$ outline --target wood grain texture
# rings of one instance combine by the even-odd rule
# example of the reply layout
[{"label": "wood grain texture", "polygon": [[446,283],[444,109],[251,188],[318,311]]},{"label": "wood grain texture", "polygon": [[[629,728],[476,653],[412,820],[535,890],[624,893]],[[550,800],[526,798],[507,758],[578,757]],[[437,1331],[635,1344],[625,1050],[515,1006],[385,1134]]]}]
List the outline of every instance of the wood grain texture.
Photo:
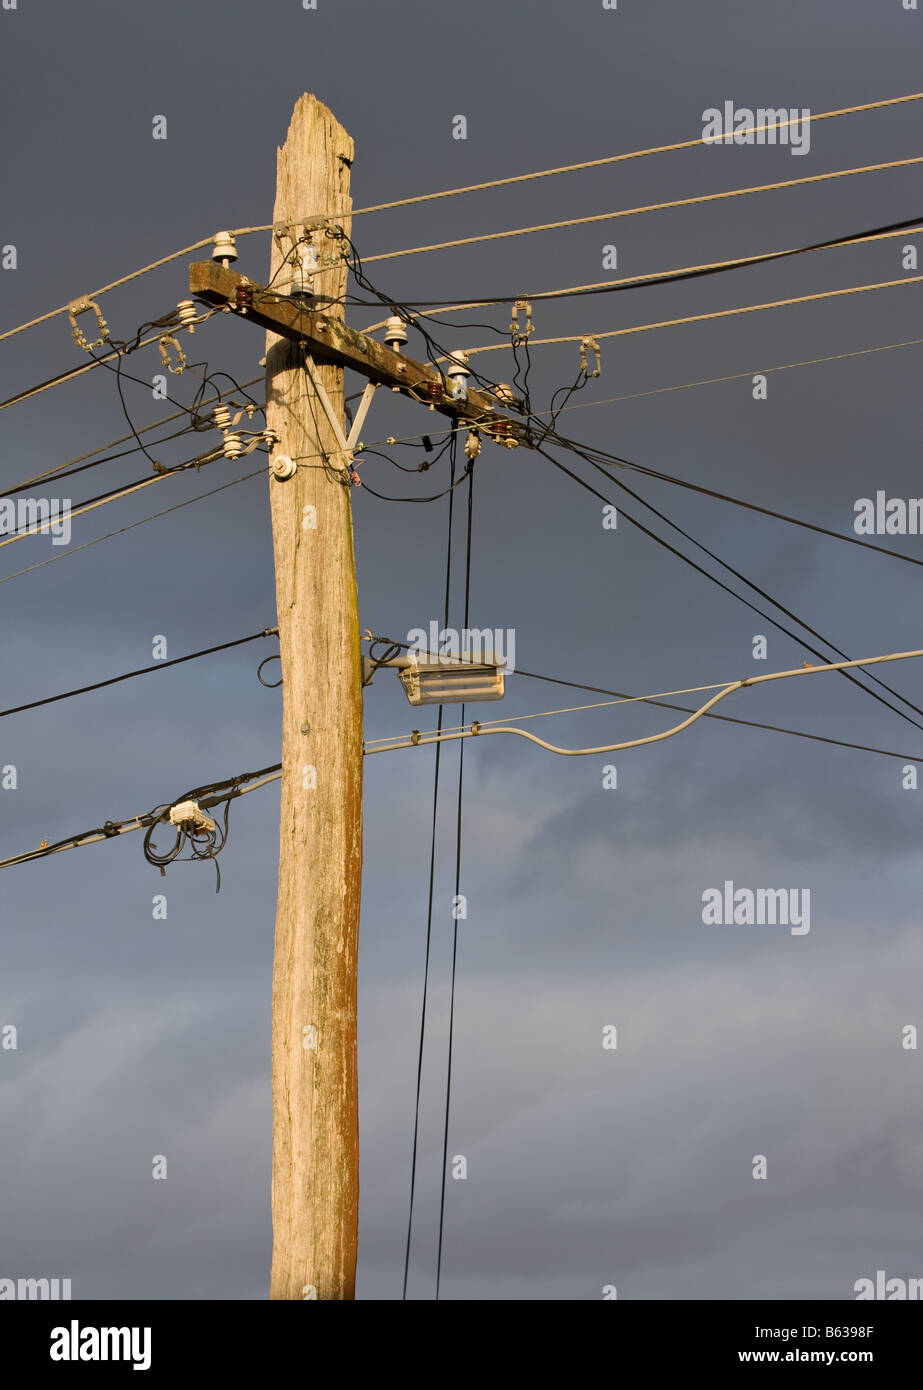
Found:
[{"label": "wood grain texture", "polygon": [[[274,1299],[349,1299],[354,1298],[358,1215],[358,1113],[356,1035],[356,984],[361,858],[362,732],[361,674],[350,491],[335,437],[304,370],[303,351],[287,339],[267,333],[267,423],[280,437],[276,450],[301,462],[295,478],[270,483],[283,698],[280,852],[272,1005],[273,1171],[272,1188],[273,1248],[270,1297]],[[306,94],[297,102],[277,165],[276,225],[314,214],[333,216],[349,232],[351,139],[323,103]],[[318,370],[339,419],[343,417],[342,369],[326,364]],[[346,290],[345,266],[318,275],[316,293],[338,296]],[[278,271],[285,249],[273,239],[270,273]],[[316,529],[305,528],[305,507],[316,507]],[[314,456],[322,449],[329,454],[329,464]]]}]

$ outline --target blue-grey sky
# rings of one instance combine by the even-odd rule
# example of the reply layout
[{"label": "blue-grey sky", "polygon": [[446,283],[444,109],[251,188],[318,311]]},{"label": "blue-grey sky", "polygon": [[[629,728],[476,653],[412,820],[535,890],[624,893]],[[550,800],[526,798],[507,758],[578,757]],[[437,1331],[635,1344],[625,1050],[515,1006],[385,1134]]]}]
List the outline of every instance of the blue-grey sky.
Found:
[{"label": "blue-grey sky", "polygon": [[[448,1183],[441,1297],[495,1300],[629,1298],[848,1298],[865,1275],[920,1276],[921,1064],[901,1030],[920,1023],[920,792],[901,786],[904,761],[704,720],[675,740],[609,757],[557,758],[520,739],[487,738],[466,747],[464,845],[449,1153],[467,1157],[468,1179]],[[23,0],[0,13],[2,246],[16,246],[17,268],[0,270],[0,332],[223,228],[271,221],[277,148],[299,94],[314,91],[353,134],[356,207],[699,137],[706,107],[837,109],[918,90],[923,16],[896,0],[623,0],[454,5],[229,0],[215,7]],[[19,1047],[0,1051],[0,1277],[70,1277],[75,1298],[265,1298],[269,1287],[271,1134],[268,1037],[279,801],[275,784],[234,804],[219,896],[211,865],[148,866],[137,834],[1,872],[0,1027],[16,1026]],[[919,345],[768,373],[768,399],[753,400],[752,373],[919,338],[919,285],[602,340],[602,370],[559,421],[563,433],[669,473],[849,533],[857,497],[919,495]],[[638,695],[801,666],[810,653],[626,524],[604,530],[601,503],[536,454],[485,447],[475,475],[471,625],[515,630],[517,666]],[[249,458],[162,483],[75,520],[69,548],[30,536],[0,553],[2,709],[148,664],[159,633],[174,657],[275,623],[267,485],[258,478],[76,554],[80,544],[253,470]],[[16,766],[17,789],[0,790],[0,858],[174,799],[187,788],[277,761],[281,702],[254,675],[266,642],[0,721],[0,766]],[[413,749],[367,758],[360,975],[360,1297],[401,1297],[424,944],[434,752]],[[397,299],[451,301],[546,290],[766,252],[863,231],[921,213],[920,177],[912,167],[369,264],[372,281]],[[809,149],[704,146],[354,219],[360,256],[921,155],[918,103],[815,123]],[[916,568],[661,483],[623,475],[636,491],[854,657],[920,647]],[[908,236],[690,282],[534,306],[536,338],[592,333],[912,275],[901,262]],[[397,638],[441,615],[447,503],[393,506],[353,490],[361,625]],[[455,744],[445,754],[410,1296],[434,1294],[452,932]],[[112,374],[100,369],[0,412],[2,490],[126,433]],[[836,675],[740,692],[725,711],[923,758],[922,733]],[[811,930],[702,924],[702,893],[724,884],[810,891]],[[0,344],[2,399],[83,361],[61,316]],[[670,713],[640,705],[555,716],[525,726],[567,747],[608,744],[666,728]],[[188,296],[183,259],[102,298],[113,336],[126,338]],[[215,318],[183,342],[189,357],[244,379],[258,375],[264,339],[244,324]],[[435,724],[383,672],[365,698],[370,739]],[[604,699],[514,675],[491,719]],[[439,429],[440,418],[379,391],[362,435],[369,441]],[[531,396],[539,409],[577,373],[576,344],[535,348]],[[417,478],[370,456],[362,477],[381,493],[440,492],[447,463]],[[71,479],[73,503],[148,474],[137,453]],[[137,426],[169,413],[146,386],[127,383],[126,401]],[[905,662],[881,677],[923,707],[923,665]],[[238,271],[265,279],[268,239],[241,238]],[[435,330],[449,348],[500,340],[477,327]],[[210,436],[187,436],[156,451],[170,465],[196,454]],[[508,350],[483,357],[484,373],[508,382],[514,368]],[[570,455],[563,461],[618,503],[617,489]],[[716,573],[719,568],[656,519],[650,525]],[[149,383],[160,359],[148,348],[128,368]],[[199,380],[171,376],[170,393],[189,404]],[[875,538],[918,557],[923,539]],[[168,1180],[151,1180],[153,1155],[168,1156]],[[466,317],[505,328],[502,308]],[[618,272],[603,270],[604,246],[617,246]],[[603,789],[603,765],[615,762],[618,789]],[[351,308],[357,328],[384,315]]]}]

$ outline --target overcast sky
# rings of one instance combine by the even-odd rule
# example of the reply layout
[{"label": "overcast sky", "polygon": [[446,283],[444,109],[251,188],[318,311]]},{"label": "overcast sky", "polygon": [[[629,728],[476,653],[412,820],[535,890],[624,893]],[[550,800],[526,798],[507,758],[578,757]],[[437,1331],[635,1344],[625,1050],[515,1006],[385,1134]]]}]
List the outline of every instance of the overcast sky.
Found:
[{"label": "overcast sky", "polygon": [[[441,1296],[480,1299],[667,1299],[849,1298],[863,1276],[922,1277],[916,1219],[923,1191],[920,1053],[901,1044],[921,1016],[921,800],[901,769],[923,753],[921,730],[835,674],[739,692],[724,712],[891,751],[894,758],[705,719],[673,740],[608,757],[558,758],[517,737],[466,745],[463,864],[449,1154],[467,1157],[468,1179],[448,1182]],[[206,7],[22,0],[0,12],[2,247],[16,247],[16,267],[0,270],[0,332],[219,230],[271,221],[277,149],[302,91],[325,100],[354,138],[356,207],[700,137],[707,107],[840,109],[918,90],[923,17],[897,0],[647,0],[433,4],[277,0]],[[176,864],[162,880],[135,834],[1,872],[0,1028],[16,1027],[18,1048],[0,1049],[0,1278],[71,1277],[74,1298],[265,1298],[270,1262],[270,995],[278,833],[277,783],[235,803],[218,896],[212,865]],[[601,340],[602,369],[559,420],[564,434],[648,466],[851,535],[856,498],[920,495],[920,345],[884,348],[920,337],[919,284]],[[623,520],[605,530],[601,502],[533,452],[485,447],[474,478],[471,626],[514,630],[518,667],[641,695],[783,670],[818,658]],[[81,544],[254,470],[254,459],[219,463],[75,519],[69,546],[28,536],[0,554],[0,709],[148,665],[159,633],[173,658],[275,623],[267,486],[259,477],[81,552]],[[0,767],[16,766],[17,788],[0,790],[0,858],[175,799],[188,788],[278,761],[281,699],[255,680],[267,641],[1,721]],[[422,986],[434,753],[419,748],[367,758],[360,970],[360,1299],[401,1297]],[[406,302],[525,294],[806,245],[911,218],[923,211],[913,166],[368,265],[375,285]],[[921,155],[918,103],[814,123],[808,147],[698,147],[357,218],[352,233],[361,256]],[[853,658],[922,646],[917,568],[652,479],[619,474],[634,490]],[[675,285],[534,305],[535,338],[592,333],[910,276],[900,236]],[[399,639],[442,614],[447,504],[390,504],[353,490],[361,625]],[[446,1075],[457,744],[445,750],[410,1297],[433,1298]],[[96,370],[0,412],[3,490],[128,432],[111,373]],[[0,345],[3,400],[85,360],[61,315]],[[523,726],[566,747],[601,746],[668,728],[671,712],[640,705],[560,715]],[[724,886],[789,889],[810,906],[810,929],[702,923],[702,893]],[[114,338],[126,338],[188,296],[183,259],[101,299]],[[244,380],[258,376],[263,334],[218,318],[184,341],[188,357]],[[365,697],[368,738],[434,726],[383,672]],[[504,704],[475,712],[507,718],[605,699],[512,675]],[[367,441],[439,431],[440,418],[380,391],[362,433]],[[539,410],[577,374],[576,343],[534,349],[531,397]],[[447,462],[416,478],[370,456],[362,477],[392,497],[442,491]],[[73,504],[149,474],[135,453],[68,480]],[[498,343],[509,309],[455,316],[476,326],[434,330],[448,348]],[[762,608],[763,600],[640,505],[625,509]],[[878,674],[923,708],[923,664],[905,661]],[[136,426],[169,413],[147,385],[125,384]],[[265,280],[269,239],[242,237],[237,271]],[[155,454],[172,466],[212,438],[187,435]],[[624,498],[585,462],[557,455],[617,504]],[[512,380],[508,349],[481,359],[486,376]],[[922,559],[923,537],[885,536],[876,541]],[[128,369],[149,384],[160,358],[147,348]],[[169,378],[180,403],[191,403],[199,377]],[[168,1180],[151,1180],[155,1154],[168,1156]],[[356,328],[384,316],[352,308]],[[461,568],[451,610],[461,627]]]}]

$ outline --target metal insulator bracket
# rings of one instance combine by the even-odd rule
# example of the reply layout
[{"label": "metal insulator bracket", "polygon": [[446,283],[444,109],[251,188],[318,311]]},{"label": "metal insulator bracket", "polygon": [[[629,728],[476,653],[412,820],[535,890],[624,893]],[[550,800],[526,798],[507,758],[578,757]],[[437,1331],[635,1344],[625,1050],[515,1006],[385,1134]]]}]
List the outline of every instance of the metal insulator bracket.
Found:
[{"label": "metal insulator bracket", "polygon": [[[69,305],[68,312],[74,339],[78,346],[89,352],[95,348],[103,346],[109,339],[109,329],[98,305],[94,300],[87,297],[82,299],[74,301]],[[97,330],[99,335],[93,343],[89,343],[76,321],[77,316],[91,310],[95,313],[97,321]]]},{"label": "metal insulator bracket", "polygon": [[[164,334],[159,340],[159,348],[163,364],[171,374],[179,375],[184,371],[186,364],[185,354],[176,338],[171,334]],[[176,355],[175,362],[171,361],[170,352],[171,348],[175,350]]]},{"label": "metal insulator bracket", "polygon": [[[579,368],[586,377],[591,378],[599,377],[601,373],[601,357],[599,345],[595,337],[587,335],[581,341],[579,352]],[[595,359],[595,369],[591,371],[588,368],[588,352],[593,352]]]},{"label": "metal insulator bracket", "polygon": [[[532,309],[531,302],[524,298],[519,298],[515,302],[512,312],[510,331],[514,338],[521,340],[527,337],[533,332]],[[520,324],[520,313],[525,313],[525,325]]]}]

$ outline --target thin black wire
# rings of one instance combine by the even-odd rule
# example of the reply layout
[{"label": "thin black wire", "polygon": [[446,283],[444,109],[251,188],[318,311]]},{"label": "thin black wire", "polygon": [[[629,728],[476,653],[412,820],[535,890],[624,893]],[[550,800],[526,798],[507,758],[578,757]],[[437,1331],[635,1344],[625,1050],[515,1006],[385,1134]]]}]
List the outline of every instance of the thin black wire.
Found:
[{"label": "thin black wire", "polygon": [[[434,769],[433,807],[423,990],[416,1088],[409,1211],[403,1281],[402,1300],[406,1300],[409,1270],[417,1157],[426,1013],[432,930],[439,780],[441,756],[441,743],[437,743]],[[444,606],[444,628],[448,628],[451,587],[452,543],[454,504],[454,490],[449,491],[448,526]],[[453,433],[450,451],[450,476],[454,481],[457,453],[457,438]],[[438,708],[437,731],[442,731],[444,706],[440,704]],[[404,646],[393,642],[392,647]]]},{"label": "thin black wire", "polygon": [[[39,481],[44,482],[52,478],[56,482],[76,475],[98,466],[139,452],[139,447],[136,443],[130,448],[106,455],[63,471],[54,472],[46,478],[28,480],[0,493],[0,499],[18,496]],[[179,430],[151,442],[156,445],[168,442],[192,432],[193,426],[187,425]]]},{"label": "thin black wire", "polygon": [[[826,664],[829,660],[828,656],[747,599],[622,509],[621,513],[629,523],[690,566],[793,640],[821,659]],[[818,633],[784,606],[700,543],[629,489],[588,459],[592,466],[599,468],[609,480],[621,487],[732,573],[828,646],[846,660],[850,659],[831,642]],[[916,720],[855,678],[851,671],[842,671],[841,674],[863,691],[890,709],[916,728],[923,728]],[[535,450],[572,479],[606,503],[613,506],[612,501],[540,447]],[[882,682],[875,681],[914,710],[918,708],[911,702]]]},{"label": "thin black wire", "polygon": [[[721,558],[622,482],[612,478],[616,485],[683,536],[736,577],[826,645],[843,660],[850,660],[848,655],[763,589]],[[869,670],[861,673],[900,700],[923,717],[923,710]],[[598,464],[588,459],[592,466],[605,476],[611,478],[610,474]],[[868,689],[856,678],[854,673],[843,672],[844,676],[853,674],[853,681],[863,689]],[[820,656],[825,655],[809,646],[814,654]],[[886,700],[882,702],[894,709]],[[898,710],[902,717],[908,717]],[[911,720],[918,727],[923,727]]]},{"label": "thin black wire", "polygon": [[[860,242],[869,237],[895,232],[919,226],[922,219],[918,216],[840,237],[808,245],[771,253],[735,259],[726,264],[690,270],[667,272],[656,277],[635,279],[604,286],[543,292],[529,296],[532,302],[610,294],[626,290],[713,276],[756,265],[769,264],[788,258],[826,249],[833,249]],[[477,307],[512,304],[522,295],[482,296],[477,301]],[[419,301],[430,308],[448,307],[455,301]]]},{"label": "thin black wire", "polygon": [[66,692],[0,711],[0,718],[45,706],[110,686],[143,675],[159,671],[225,650],[276,634],[277,628],[268,628],[256,633],[166,661],[158,662],[152,665]]},{"label": "thin black wire", "polygon": [[[77,507],[71,509],[72,513],[93,505],[131,495],[130,489],[138,487],[140,484],[152,481],[152,474],[147,474],[140,478],[121,485],[104,493],[78,502]],[[221,445],[216,445],[212,451],[169,468],[161,467],[155,477],[166,477],[181,473],[195,467],[197,471],[203,466],[223,456]],[[43,523],[28,523],[27,525],[9,533],[10,537],[40,533]]]},{"label": "thin black wire", "polygon": [[[436,1301],[439,1297],[443,1246],[448,1141],[450,1114],[458,935],[458,906],[461,870],[463,807],[463,778],[465,742],[461,741],[459,752],[459,770],[457,800],[455,898],[453,918],[453,945],[451,979],[444,1138],[436,1284]],[[463,628],[468,629],[470,592],[473,500],[473,469],[469,463],[468,473],[469,481],[468,495],[464,619]],[[460,719],[463,724],[466,706],[462,703]]]},{"label": "thin black wire", "polygon": [[[87,364],[80,364],[54,376],[5,400],[0,403],[0,410],[30,397],[35,394],[88,370]],[[107,356],[118,356],[122,350],[133,351],[140,345],[140,338],[147,329],[154,327],[170,327],[178,321],[178,312],[173,310],[160,319],[147,322],[138,329],[133,346],[129,347],[127,341],[119,344],[110,339],[110,349]],[[108,365],[104,361],[88,349],[90,357],[96,365]],[[173,404],[181,405],[171,397],[166,396]],[[149,387],[149,382],[141,383]]]},{"label": "thin black wire", "polygon": [[0,578],[0,585],[46,565],[67,558],[95,545],[123,534],[128,531],[228,489],[259,476],[265,477],[265,469],[261,468],[223,485],[170,507],[142,518],[78,546],[66,549],[43,560]]},{"label": "thin black wire", "polygon": [[[115,365],[91,352],[93,359],[115,374],[118,394],[122,411],[138,447],[149,461],[156,472],[164,472],[166,467],[153,457],[141,439],[129,412],[122,386],[122,377],[147,386],[146,382],[123,371],[123,356],[136,349],[141,333],[139,329],[135,345],[129,348],[124,344],[112,344],[117,358]],[[198,413],[201,401],[208,386],[212,385],[219,396],[221,395],[215,382],[217,377],[224,377],[259,410],[264,410],[229,373],[222,371],[209,373],[207,362],[186,364],[183,369],[193,371],[197,368],[203,368],[202,380],[190,407],[186,407],[194,431],[213,426],[213,420],[203,421]]]},{"label": "thin black wire", "polygon": [[[594,446],[581,446],[554,430],[553,423],[546,436],[565,448],[584,449],[587,460],[593,459],[677,486],[820,534],[878,552],[917,566],[923,566],[923,560],[861,538],[827,528],[721,492],[638,463]],[[561,413],[560,407],[555,414],[555,420]]]},{"label": "thin black wire", "polygon": [[[703,717],[720,721],[830,744],[858,751],[865,751],[888,757],[899,758],[909,763],[923,763],[923,754],[908,754],[833,738],[828,736],[720,714],[710,711]],[[633,701],[688,714],[695,713],[696,709],[659,699],[631,696],[624,692],[588,685],[525,670],[517,667],[515,673],[517,675],[588,692],[605,694],[622,700]]]},{"label": "thin black wire", "polygon": [[[128,434],[99,449],[90,452],[17,484],[0,493],[0,499],[13,496],[51,478],[55,481],[72,476],[93,467],[138,452],[137,444],[117,453],[104,453],[104,449],[114,448],[118,444],[127,443],[132,436]],[[177,438],[192,431],[213,427],[213,421],[194,418],[175,433],[153,440],[155,445]],[[183,405],[178,412],[142,428],[140,433],[146,433],[172,423],[184,416],[194,415],[194,409]],[[216,396],[204,404],[213,405],[222,401],[224,393],[216,390]],[[255,378],[245,385],[252,385],[260,378]],[[246,395],[246,387],[238,387]],[[171,397],[164,397],[176,404]],[[237,402],[229,401],[233,407]],[[222,372],[213,375],[227,375]]]},{"label": "thin black wire", "polygon": [[[432,496],[422,497],[393,497],[380,494],[363,481],[362,490],[368,492],[380,500],[391,502],[399,502],[428,503],[438,500],[447,495],[451,495],[457,487],[461,485],[471,473],[471,467],[470,462],[462,476],[441,492]],[[457,436],[453,435],[453,444]]]}]

